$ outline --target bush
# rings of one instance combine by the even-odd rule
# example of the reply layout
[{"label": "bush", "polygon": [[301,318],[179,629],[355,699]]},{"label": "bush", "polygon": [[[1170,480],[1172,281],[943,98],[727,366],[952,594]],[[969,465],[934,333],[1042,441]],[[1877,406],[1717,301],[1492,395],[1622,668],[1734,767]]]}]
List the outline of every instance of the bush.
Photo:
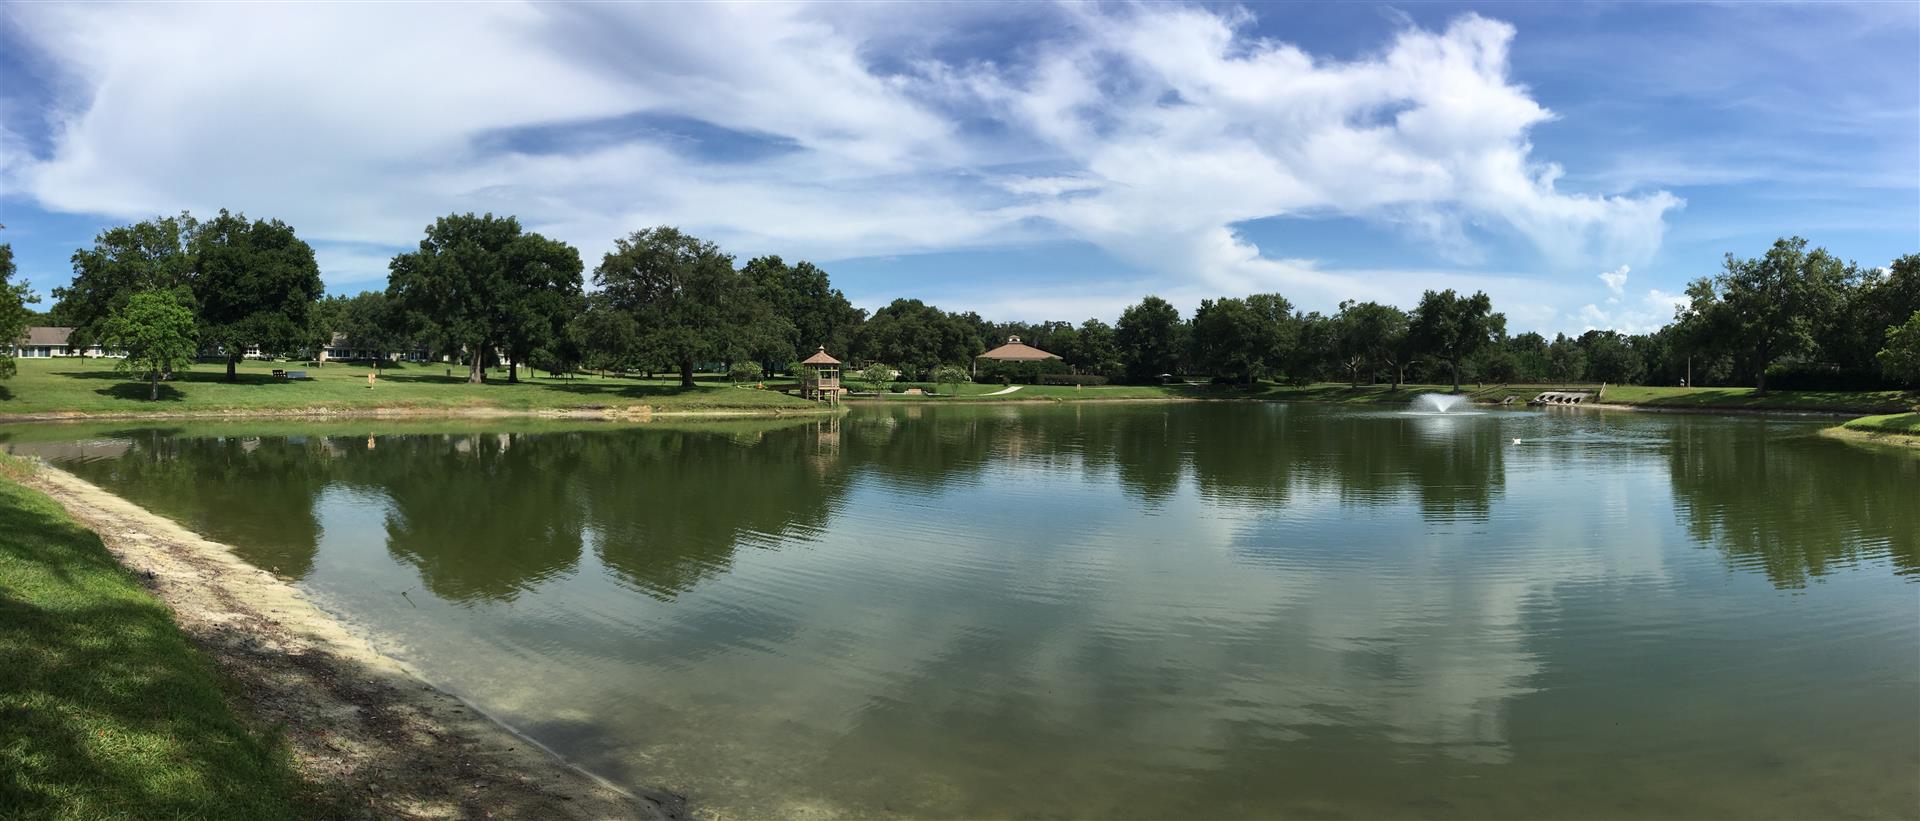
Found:
[{"label": "bush", "polygon": [[1109,383],[1108,377],[1091,374],[1040,374],[1038,384],[1045,385],[1105,385]]},{"label": "bush", "polygon": [[1070,374],[1071,370],[1064,362],[1056,359],[1016,362],[982,361],[978,366],[975,382],[990,382],[1030,384],[1038,384],[1039,377],[1046,375],[1059,375]]},{"label": "bush", "polygon": [[1769,390],[1834,391],[1861,391],[1894,389],[1901,386],[1881,373],[1865,370],[1842,369],[1835,364],[1800,362],[1776,364],[1767,369],[1767,386]]}]

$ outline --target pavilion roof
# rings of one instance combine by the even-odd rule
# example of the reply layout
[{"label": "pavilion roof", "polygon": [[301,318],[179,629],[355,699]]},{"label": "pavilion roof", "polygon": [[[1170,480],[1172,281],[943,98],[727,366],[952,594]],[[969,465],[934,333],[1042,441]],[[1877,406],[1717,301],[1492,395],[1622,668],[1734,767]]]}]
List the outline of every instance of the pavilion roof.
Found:
[{"label": "pavilion roof", "polygon": [[1002,361],[1035,361],[1062,358],[1056,355],[1023,343],[1018,336],[1011,336],[1007,343],[981,354],[979,358]]},{"label": "pavilion roof", "polygon": [[802,361],[802,365],[836,365],[841,364],[840,361],[827,354],[823,346],[821,346],[817,353]]}]

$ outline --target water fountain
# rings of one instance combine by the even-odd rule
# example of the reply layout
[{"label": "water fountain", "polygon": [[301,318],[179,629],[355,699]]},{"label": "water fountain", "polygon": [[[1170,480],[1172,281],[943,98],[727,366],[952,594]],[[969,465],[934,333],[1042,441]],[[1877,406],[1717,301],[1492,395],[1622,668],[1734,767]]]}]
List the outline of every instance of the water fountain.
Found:
[{"label": "water fountain", "polygon": [[1434,393],[1427,393],[1417,396],[1412,403],[1412,410],[1423,413],[1447,413],[1454,412],[1468,401],[1466,397],[1458,395]]}]

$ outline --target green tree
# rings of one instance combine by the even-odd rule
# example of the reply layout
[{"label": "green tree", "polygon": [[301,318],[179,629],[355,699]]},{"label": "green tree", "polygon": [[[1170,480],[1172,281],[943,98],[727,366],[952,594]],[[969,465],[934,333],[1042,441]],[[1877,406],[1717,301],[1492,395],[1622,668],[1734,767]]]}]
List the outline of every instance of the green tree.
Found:
[{"label": "green tree", "polygon": [[0,244],[0,378],[11,378],[16,372],[16,364],[13,356],[14,342],[23,338],[33,313],[26,305],[38,302],[38,297],[31,293],[28,282],[15,283],[11,280],[17,273],[11,244]]},{"label": "green tree", "polygon": [[942,365],[933,369],[930,378],[935,384],[947,387],[943,392],[949,395],[958,395],[958,385],[970,382],[969,374],[966,369],[956,365]]},{"label": "green tree", "polygon": [[346,338],[346,348],[373,351],[375,355],[373,364],[376,370],[382,366],[389,354],[409,345],[402,321],[396,314],[393,304],[385,292],[375,291],[364,291],[352,297],[332,297],[315,304],[326,304],[338,307],[319,309],[332,320],[329,326],[333,331],[341,332]]},{"label": "green tree", "polygon": [[732,363],[727,370],[727,377],[731,382],[738,383],[748,381],[754,381],[762,378],[764,371],[759,363],[743,359]]},{"label": "green tree", "polygon": [[884,392],[888,383],[893,379],[894,367],[882,362],[872,362],[857,372],[858,378],[868,384],[869,388],[876,392]]},{"label": "green tree", "polygon": [[220,348],[226,360],[226,380],[237,380],[237,364],[249,346],[258,345],[264,353],[281,354],[300,347],[309,325],[309,308],[324,293],[320,273],[312,248],[296,236],[292,228],[279,220],[248,222],[244,215],[221,210],[218,216],[195,227],[189,241],[192,271],[190,278],[200,324],[200,342]]},{"label": "green tree", "polygon": [[859,329],[855,346],[860,358],[889,362],[911,378],[922,378],[938,365],[966,363],[984,350],[973,316],[951,314],[915,299],[898,299],[874,313]]},{"label": "green tree", "polygon": [[116,364],[116,370],[146,377],[150,384],[149,400],[158,400],[158,384],[163,374],[188,368],[197,350],[197,320],[188,306],[189,300],[178,290],[151,289],[129,295],[126,301],[104,324],[102,336],[104,345],[125,352],[125,357]]},{"label": "green tree", "polygon": [[1492,311],[1490,299],[1482,292],[1477,292],[1470,297],[1463,297],[1450,289],[1441,292],[1426,291],[1412,317],[1410,331],[1414,348],[1447,364],[1452,378],[1453,392],[1459,392],[1461,381],[1461,363],[1475,356],[1499,337],[1504,328],[1504,317]]},{"label": "green tree", "polygon": [[[1339,349],[1344,360],[1350,358],[1369,367],[1385,367],[1392,376],[1393,389],[1397,390],[1404,377],[1407,360],[1408,317],[1405,312],[1396,307],[1373,302],[1348,301],[1341,304],[1336,320],[1340,332]],[[1352,370],[1353,382],[1358,382],[1358,368]]]},{"label": "green tree", "polygon": [[641,334],[640,348],[678,367],[683,387],[693,387],[693,365],[700,361],[731,361],[755,355],[776,320],[756,293],[751,280],[733,268],[731,257],[712,244],[670,227],[662,226],[637,231],[619,240],[595,270],[593,278],[612,307],[631,313]]},{"label": "green tree", "polygon": [[75,328],[70,344],[82,347],[101,340],[107,323],[135,293],[191,287],[194,264],[189,245],[198,223],[187,213],[174,217],[159,217],[139,223],[109,228],[97,235],[92,248],[76,250],[72,257],[73,277],[67,286],[52,290],[57,303],[53,310],[55,322]]},{"label": "green tree", "polygon": [[1104,376],[1114,376],[1122,372],[1121,353],[1115,328],[1096,318],[1089,318],[1071,334],[1071,341],[1061,353],[1068,363],[1084,372]]},{"label": "green tree", "polygon": [[1631,338],[1612,330],[1591,330],[1584,333],[1578,340],[1585,357],[1585,376],[1588,381],[1615,384],[1633,384],[1639,382],[1644,372],[1645,365],[1643,357],[1633,347]]},{"label": "green tree", "polygon": [[1138,304],[1125,308],[1114,330],[1123,371],[1130,380],[1150,381],[1162,374],[1179,372],[1185,353],[1187,327],[1181,321],[1178,310],[1164,299],[1149,295]]},{"label": "green tree", "polygon": [[498,303],[498,323],[503,330],[501,344],[508,360],[509,382],[517,382],[518,364],[544,348],[548,355],[546,364],[558,366],[568,346],[565,336],[566,323],[583,309],[582,280],[583,264],[577,250],[565,243],[536,234],[525,234],[508,246],[509,287]]},{"label": "green tree", "polygon": [[1916,310],[1903,324],[1887,328],[1884,336],[1885,346],[1875,355],[1883,372],[1888,378],[1900,381],[1911,387],[1920,387],[1920,310]]},{"label": "green tree", "polygon": [[806,261],[789,265],[776,255],[759,257],[748,261],[741,271],[750,279],[759,298],[768,305],[772,316],[779,320],[765,335],[770,344],[761,356],[763,364],[771,371],[780,363],[809,355],[820,346],[845,355],[850,349],[854,332],[865,317],[865,312],[852,306],[840,290],[833,288],[825,271]]},{"label": "green tree", "polygon": [[1549,346],[1547,354],[1547,375],[1553,380],[1563,382],[1575,382],[1584,378],[1587,367],[1586,354],[1577,341],[1560,333]]},{"label": "green tree", "polygon": [[1856,267],[1828,254],[1822,247],[1807,252],[1805,239],[1794,237],[1779,239],[1762,258],[1739,259],[1728,253],[1723,272],[1704,290],[1719,303],[1706,309],[1719,321],[1715,328],[1729,336],[1725,343],[1741,351],[1754,380],[1757,393],[1766,394],[1766,369],[1782,358],[1811,350],[1815,331],[1838,306],[1841,294],[1859,275]]},{"label": "green tree", "polygon": [[1250,384],[1284,362],[1293,340],[1293,329],[1290,323],[1291,304],[1278,294],[1258,294],[1244,299],[1230,298],[1203,301],[1194,316],[1191,329],[1191,345],[1194,359],[1204,368],[1219,376]]},{"label": "green tree", "polygon": [[602,294],[595,294],[587,298],[585,309],[570,321],[567,332],[580,352],[582,360],[587,367],[601,371],[616,370],[623,371],[634,366],[639,349],[640,330],[631,313],[614,308]]},{"label": "green tree", "polygon": [[553,305],[578,292],[579,261],[576,250],[538,234],[524,232],[515,218],[467,213],[441,217],[428,227],[417,251],[400,254],[391,261],[388,296],[408,327],[421,327],[448,347],[462,350],[469,358],[469,383],[483,383],[487,361],[502,346],[509,356],[530,351],[537,330],[553,318]]}]

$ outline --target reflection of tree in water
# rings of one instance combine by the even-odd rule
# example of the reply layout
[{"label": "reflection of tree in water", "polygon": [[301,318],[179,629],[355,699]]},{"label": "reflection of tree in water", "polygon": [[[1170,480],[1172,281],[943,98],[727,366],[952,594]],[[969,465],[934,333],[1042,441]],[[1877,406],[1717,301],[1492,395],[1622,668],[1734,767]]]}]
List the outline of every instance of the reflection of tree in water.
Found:
[{"label": "reflection of tree in water", "polygon": [[1328,412],[1302,408],[1246,405],[1212,409],[1206,414],[1172,414],[1175,440],[1188,447],[1193,475],[1202,496],[1217,502],[1284,504],[1295,489],[1330,489],[1346,504],[1387,504],[1412,493],[1428,517],[1487,516],[1492,500],[1504,487],[1505,472],[1498,421],[1485,418],[1446,420]]},{"label": "reflection of tree in water", "polygon": [[1838,567],[1885,556],[1902,576],[1920,573],[1920,527],[1914,515],[1920,500],[1920,462],[1907,453],[1871,451],[1812,437],[1784,437],[1760,423],[1736,423],[1725,420],[1687,420],[1674,424],[1669,461],[1675,503],[1682,522],[1696,542],[1722,550],[1735,567],[1758,567],[1778,588],[1798,588]]},{"label": "reflection of tree in water", "polygon": [[533,439],[521,434],[470,434],[466,435],[389,437],[380,440],[377,449],[352,453],[348,460],[374,470],[391,504],[386,520],[387,548],[394,557],[417,567],[428,590],[448,600],[510,599],[536,583],[578,566],[585,515],[577,491],[583,454],[594,447],[599,438],[586,434],[549,434]]},{"label": "reflection of tree in water", "polygon": [[233,546],[235,553],[250,564],[296,580],[311,573],[321,531],[313,507],[330,476],[322,439],[301,437],[283,438],[237,437],[178,438],[172,429],[146,429],[115,434],[129,446],[119,458],[67,461],[55,459],[57,465],[134,503],[178,521],[190,529]]},{"label": "reflection of tree in water", "polygon": [[818,468],[823,422],[766,431],[754,437],[719,435],[695,431],[631,431],[590,437],[578,460],[576,489],[597,540],[595,547],[602,562],[623,580],[654,597],[670,598],[730,566],[736,546],[774,547],[786,539],[804,539],[826,527],[846,484],[838,471]]}]

